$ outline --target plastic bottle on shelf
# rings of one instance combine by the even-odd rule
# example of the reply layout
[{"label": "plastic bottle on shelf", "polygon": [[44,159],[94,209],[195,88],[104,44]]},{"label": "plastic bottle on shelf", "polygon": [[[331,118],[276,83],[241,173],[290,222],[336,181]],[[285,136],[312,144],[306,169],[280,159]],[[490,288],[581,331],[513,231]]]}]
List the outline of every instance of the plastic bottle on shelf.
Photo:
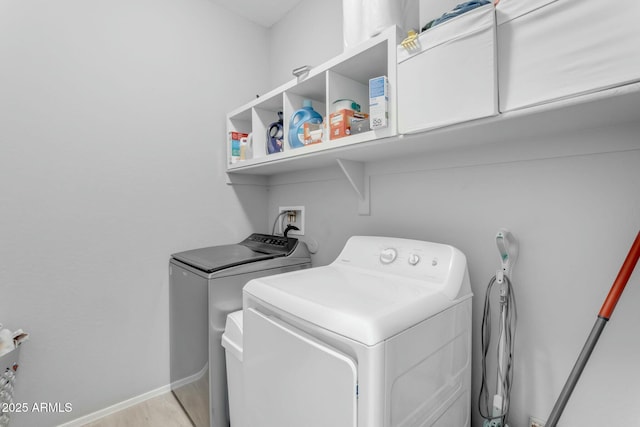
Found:
[{"label": "plastic bottle on shelf", "polygon": [[249,133],[247,137],[242,137],[240,140],[240,153],[239,160],[248,160],[253,158],[253,134]]},{"label": "plastic bottle on shelf", "polygon": [[291,117],[289,129],[289,144],[291,148],[298,148],[304,146],[304,123],[315,124],[322,124],[323,120],[322,116],[312,108],[312,104],[311,100],[304,99],[303,103],[303,107],[295,112]]},{"label": "plastic bottle on shelf", "polygon": [[284,143],[284,135],[283,114],[282,110],[277,112],[278,117],[278,121],[271,123],[267,129],[267,154],[271,154],[281,152],[284,150],[283,141]]}]

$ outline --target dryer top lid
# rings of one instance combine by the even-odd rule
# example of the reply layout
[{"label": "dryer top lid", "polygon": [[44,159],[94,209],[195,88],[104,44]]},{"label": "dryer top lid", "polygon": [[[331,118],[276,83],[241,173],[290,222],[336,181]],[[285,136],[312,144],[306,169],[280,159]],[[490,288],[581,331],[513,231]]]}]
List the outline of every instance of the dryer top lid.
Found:
[{"label": "dryer top lid", "polygon": [[353,237],[347,243],[341,254],[331,265],[252,280],[244,288],[244,293],[285,312],[316,325],[367,345],[374,345],[448,308],[472,295],[466,273],[466,259],[461,252],[450,246],[413,240],[371,237]]}]

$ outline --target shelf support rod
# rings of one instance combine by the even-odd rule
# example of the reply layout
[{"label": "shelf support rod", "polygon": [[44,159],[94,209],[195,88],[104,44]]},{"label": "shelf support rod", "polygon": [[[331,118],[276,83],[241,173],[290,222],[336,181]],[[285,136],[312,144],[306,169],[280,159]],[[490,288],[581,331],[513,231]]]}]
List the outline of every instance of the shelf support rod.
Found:
[{"label": "shelf support rod", "polygon": [[336,159],[340,167],[358,196],[358,215],[370,215],[370,176],[366,170],[366,164],[362,162],[343,159]]}]

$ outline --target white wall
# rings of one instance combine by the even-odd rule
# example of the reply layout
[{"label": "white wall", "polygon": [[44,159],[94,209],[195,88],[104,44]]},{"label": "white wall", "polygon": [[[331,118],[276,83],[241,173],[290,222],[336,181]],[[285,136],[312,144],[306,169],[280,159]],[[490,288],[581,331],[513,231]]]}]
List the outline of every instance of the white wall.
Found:
[{"label": "white wall", "polygon": [[[454,244],[467,255],[474,294],[473,403],[474,427],[483,425],[476,411],[480,377],[479,336],[482,308],[487,283],[500,265],[494,237],[500,227],[510,228],[522,246],[514,274],[518,313],[515,364],[515,383],[512,395],[511,426],[525,426],[530,415],[545,419],[552,408],[640,225],[640,125],[592,129],[531,141],[513,141],[488,147],[469,147],[463,152],[437,152],[417,158],[371,163],[371,216],[358,216],[355,193],[337,167],[273,176],[269,194],[269,222],[274,220],[278,205],[304,205],[306,209],[306,238],[318,241],[320,250],[313,258],[314,266],[332,262],[351,235],[381,235],[420,239]],[[637,425],[640,414],[640,372],[636,363],[640,358],[640,340],[635,328],[640,322],[640,274],[635,272],[561,419],[562,426]],[[285,40],[298,34],[285,29],[300,31],[293,16],[303,16],[317,6],[305,0],[271,31],[272,40]],[[325,17],[325,32],[314,32],[313,38],[326,39],[325,53],[335,55],[342,52],[342,40],[334,38],[334,22]],[[271,83],[279,83],[289,69],[273,62]],[[288,63],[298,65],[308,61],[306,53],[291,49]]]},{"label": "white wall", "polygon": [[0,0],[0,247],[0,321],[10,328],[22,328],[31,333],[31,341],[23,346],[16,398],[18,402],[71,402],[74,411],[66,414],[15,414],[12,427],[52,426],[169,384],[167,262],[171,253],[203,246],[238,241],[251,231],[267,229],[264,190],[248,187],[230,187],[225,184],[225,113],[233,106],[244,103],[269,85],[266,71],[242,64],[244,59],[267,62],[267,31],[206,0],[17,1]]},{"label": "white wall", "polygon": [[271,88],[274,88],[294,78],[291,70],[305,65],[318,66],[342,52],[342,0],[325,0],[321,1],[303,0],[277,23],[270,28],[269,35],[269,48],[270,62],[264,66],[270,70]]}]

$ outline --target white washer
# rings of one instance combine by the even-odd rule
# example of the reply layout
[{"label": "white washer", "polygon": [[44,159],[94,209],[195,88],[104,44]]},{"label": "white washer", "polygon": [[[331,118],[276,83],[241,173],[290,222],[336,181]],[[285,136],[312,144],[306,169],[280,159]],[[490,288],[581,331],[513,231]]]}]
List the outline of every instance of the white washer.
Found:
[{"label": "white washer", "polygon": [[311,427],[470,426],[471,322],[471,292],[465,256],[452,246],[413,240],[379,237],[351,237],[336,260],[328,266],[252,280],[243,289],[244,329],[243,333],[244,409],[248,427]]},{"label": "white washer", "polygon": [[310,256],[305,243],[292,238],[254,233],[240,243],[196,249],[173,254],[169,264],[170,314],[170,375],[172,392],[195,427],[229,427],[227,380],[224,348],[220,345],[227,314],[242,307],[242,288],[250,279],[311,267]]}]

